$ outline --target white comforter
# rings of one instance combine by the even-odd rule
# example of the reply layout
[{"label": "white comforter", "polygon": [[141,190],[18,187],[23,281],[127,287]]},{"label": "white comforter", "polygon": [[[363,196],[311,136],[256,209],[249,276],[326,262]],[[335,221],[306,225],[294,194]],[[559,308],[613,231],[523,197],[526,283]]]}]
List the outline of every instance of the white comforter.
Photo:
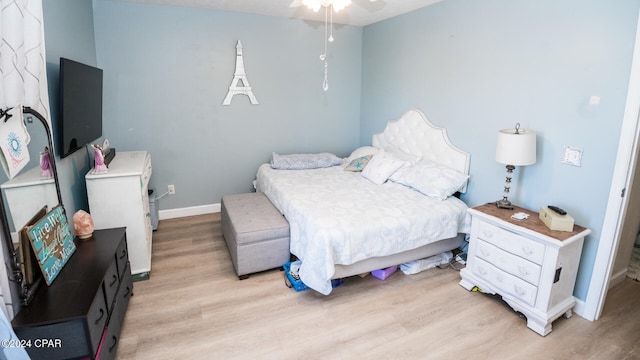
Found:
[{"label": "white comforter", "polygon": [[266,163],[258,169],[256,187],[257,191],[264,193],[287,219],[290,224],[290,251],[301,260],[300,278],[307,286],[325,295],[329,294],[332,289],[330,281],[335,271],[334,263],[348,265],[367,258],[393,254],[413,249],[441,239],[453,237],[460,233],[469,233],[470,220],[465,203],[454,197],[441,201],[432,199],[402,185],[390,182],[377,186],[361,176],[359,172],[344,171],[341,166],[308,170],[274,170]]}]

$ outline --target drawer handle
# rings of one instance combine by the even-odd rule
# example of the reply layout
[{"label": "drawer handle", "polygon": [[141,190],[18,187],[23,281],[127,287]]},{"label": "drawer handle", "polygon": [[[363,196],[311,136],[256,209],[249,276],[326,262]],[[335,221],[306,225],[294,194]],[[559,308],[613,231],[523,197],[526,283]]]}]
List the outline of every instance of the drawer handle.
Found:
[{"label": "drawer handle", "polygon": [[518,286],[514,286],[515,291],[518,296],[522,296],[526,295],[526,291],[522,288]]},{"label": "drawer handle", "polygon": [[100,312],[100,316],[96,319],[95,324],[97,325],[103,317],[104,317],[105,313],[104,309],[100,308],[99,310]]},{"label": "drawer handle", "polygon": [[481,255],[485,257],[489,257],[491,255],[490,251],[483,247],[480,247],[480,251]]},{"label": "drawer handle", "polygon": [[131,289],[128,285],[126,288],[126,292],[123,296],[123,298],[125,298],[129,297],[129,296],[131,293]]},{"label": "drawer handle", "polygon": [[112,336],[112,340],[113,342],[112,346],[109,347],[109,352],[111,353],[116,347],[118,343],[118,338],[116,336]]},{"label": "drawer handle", "polygon": [[488,273],[488,271],[482,267],[480,267],[479,266],[478,271],[481,275],[487,275]]},{"label": "drawer handle", "polygon": [[127,252],[125,248],[121,253],[120,258],[122,260],[126,258],[127,254]]},{"label": "drawer handle", "polygon": [[534,252],[531,248],[527,247],[523,247],[522,249],[524,254],[529,255],[535,254],[534,253]]},{"label": "drawer handle", "polygon": [[530,273],[527,269],[526,267],[522,266],[518,266],[518,269],[521,275],[527,276],[531,274]]},{"label": "drawer handle", "polygon": [[486,238],[492,238],[493,236],[493,232],[489,230],[484,230],[483,233]]},{"label": "drawer handle", "polygon": [[113,274],[112,276],[113,278],[112,282],[109,285],[109,287],[113,287],[114,283],[115,285],[118,279],[116,275],[117,274]]}]

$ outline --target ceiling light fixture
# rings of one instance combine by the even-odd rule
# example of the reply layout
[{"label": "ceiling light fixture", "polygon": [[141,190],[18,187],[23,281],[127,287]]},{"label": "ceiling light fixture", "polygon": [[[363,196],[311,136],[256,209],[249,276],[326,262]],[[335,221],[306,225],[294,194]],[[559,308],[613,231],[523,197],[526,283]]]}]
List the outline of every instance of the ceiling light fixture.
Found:
[{"label": "ceiling light fixture", "polygon": [[318,12],[321,6],[326,8],[332,7],[335,12],[339,12],[347,6],[351,4],[351,0],[302,0],[302,4],[306,6],[316,12]]}]

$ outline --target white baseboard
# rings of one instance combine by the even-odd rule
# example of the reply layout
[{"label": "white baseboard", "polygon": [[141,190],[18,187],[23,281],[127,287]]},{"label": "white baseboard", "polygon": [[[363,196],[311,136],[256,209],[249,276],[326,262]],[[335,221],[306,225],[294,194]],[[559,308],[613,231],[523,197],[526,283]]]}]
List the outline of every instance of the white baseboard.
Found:
[{"label": "white baseboard", "polygon": [[625,268],[621,270],[617,273],[613,274],[612,275],[610,279],[608,289],[610,289],[614,287],[624,281],[627,275],[627,269],[625,266]]},{"label": "white baseboard", "polygon": [[575,304],[573,309],[573,313],[586,319],[592,321],[595,319],[587,317],[585,313],[585,308],[586,304],[585,301],[576,298],[576,304]]},{"label": "white baseboard", "polygon": [[220,202],[215,204],[204,205],[181,208],[162,210],[160,210],[158,216],[159,220],[169,219],[200,215],[207,214],[216,213],[221,211],[221,206]]},{"label": "white baseboard", "polygon": [[[591,321],[595,321],[593,314],[586,314],[586,302],[580,299],[576,299],[576,303],[573,309],[574,313],[586,319]],[[609,289],[610,289],[623,281],[626,277],[627,272],[625,268],[617,273],[612,275],[609,282]]]}]

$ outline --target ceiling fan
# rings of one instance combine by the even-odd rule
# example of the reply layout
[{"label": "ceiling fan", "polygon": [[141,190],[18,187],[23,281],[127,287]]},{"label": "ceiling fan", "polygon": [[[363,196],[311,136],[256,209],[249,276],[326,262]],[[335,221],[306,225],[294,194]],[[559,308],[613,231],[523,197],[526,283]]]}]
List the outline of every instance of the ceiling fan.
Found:
[{"label": "ceiling fan", "polygon": [[[324,91],[327,91],[329,87],[328,78],[328,66],[327,55],[328,43],[332,43],[334,41],[333,34],[333,12],[337,13],[352,3],[352,0],[293,0],[290,6],[291,8],[305,6],[314,11],[318,12],[322,6],[325,8],[325,22],[324,53],[320,55],[320,60],[324,62],[324,77],[322,86]],[[378,0],[369,0],[369,2],[374,2]]]},{"label": "ceiling fan", "polygon": [[[314,11],[318,12],[321,7],[329,8],[330,7],[337,13],[352,3],[352,0],[293,0],[289,7],[294,7],[305,6]],[[371,2],[374,2],[378,0],[368,0]]]}]

